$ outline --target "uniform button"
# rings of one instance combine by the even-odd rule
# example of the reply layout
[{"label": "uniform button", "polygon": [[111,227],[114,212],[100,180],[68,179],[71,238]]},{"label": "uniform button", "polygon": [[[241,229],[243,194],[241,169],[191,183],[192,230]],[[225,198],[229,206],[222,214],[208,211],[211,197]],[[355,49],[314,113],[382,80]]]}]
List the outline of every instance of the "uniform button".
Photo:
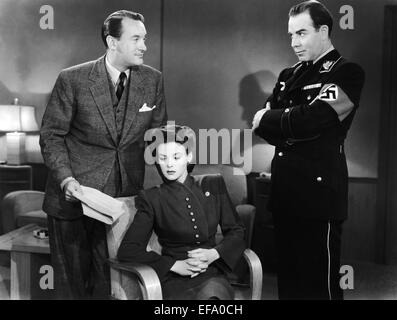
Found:
[{"label": "uniform button", "polygon": [[210,196],[210,192],[208,191],[206,191],[205,194],[206,197],[209,197]]},{"label": "uniform button", "polygon": [[195,218],[192,218],[191,221],[194,222],[196,221]]},{"label": "uniform button", "polygon": [[291,99],[289,102],[291,106],[293,101]]},{"label": "uniform button", "polygon": [[199,228],[195,225],[192,227],[195,229]]},{"label": "uniform button", "polygon": [[307,100],[310,100],[311,98],[310,94],[308,97],[307,95]]},{"label": "uniform button", "polygon": [[192,212],[190,212],[190,215],[193,216],[195,214]]},{"label": "uniform button", "polygon": [[199,235],[197,234],[194,236],[197,238],[199,238]]},{"label": "uniform button", "polygon": [[191,206],[190,204],[186,206],[188,207],[186,208],[189,208],[190,210]]},{"label": "uniform button", "polygon": [[283,156],[283,152],[279,152],[278,154],[281,158]]},{"label": "uniform button", "polygon": [[319,182],[323,181],[322,180],[322,177],[318,177],[315,179]]},{"label": "uniform button", "polygon": [[288,108],[287,108],[283,111],[286,113],[287,113],[291,110]]},{"label": "uniform button", "polygon": [[202,242],[197,241],[196,244],[200,244]]},{"label": "uniform button", "polygon": [[189,201],[190,200],[189,197],[185,197],[187,198],[184,200]]}]

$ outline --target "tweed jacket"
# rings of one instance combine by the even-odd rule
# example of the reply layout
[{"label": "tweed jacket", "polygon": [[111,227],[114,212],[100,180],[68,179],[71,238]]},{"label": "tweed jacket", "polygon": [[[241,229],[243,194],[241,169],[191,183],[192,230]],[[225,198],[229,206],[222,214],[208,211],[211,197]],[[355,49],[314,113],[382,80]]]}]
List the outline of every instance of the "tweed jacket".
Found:
[{"label": "tweed jacket", "polygon": [[[40,134],[40,144],[43,157],[46,165],[50,171],[47,183],[43,209],[48,214],[59,218],[72,219],[81,215],[81,204],[67,202],[59,185],[66,177],[73,176],[80,184],[102,190],[106,184],[113,167],[118,162],[121,179],[121,195],[126,196],[135,194],[142,188],[144,176],[144,134],[147,129],[165,124],[167,117],[162,77],[160,72],[148,66],[144,65],[133,67],[130,74],[129,86],[124,89],[123,95],[128,93],[128,104],[126,108],[121,136],[117,136],[115,117],[109,83],[108,75],[105,64],[105,56],[96,60],[62,70],[57,79],[44,114]],[[141,111],[144,104],[148,107]]]}]

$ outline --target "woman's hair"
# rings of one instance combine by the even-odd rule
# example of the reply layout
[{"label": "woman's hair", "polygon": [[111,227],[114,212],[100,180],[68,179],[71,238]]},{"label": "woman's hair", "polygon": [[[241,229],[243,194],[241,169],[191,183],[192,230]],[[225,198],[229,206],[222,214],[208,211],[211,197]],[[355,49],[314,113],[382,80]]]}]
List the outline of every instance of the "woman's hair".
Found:
[{"label": "woman's hair", "polygon": [[[169,124],[152,129],[150,133],[152,140],[147,142],[152,150],[152,154],[155,158],[157,149],[160,144],[174,142],[180,144],[185,147],[186,154],[192,153],[194,154],[196,143],[196,138],[195,133],[190,127],[173,124]],[[188,163],[187,170],[190,174],[194,167],[194,163]]]}]

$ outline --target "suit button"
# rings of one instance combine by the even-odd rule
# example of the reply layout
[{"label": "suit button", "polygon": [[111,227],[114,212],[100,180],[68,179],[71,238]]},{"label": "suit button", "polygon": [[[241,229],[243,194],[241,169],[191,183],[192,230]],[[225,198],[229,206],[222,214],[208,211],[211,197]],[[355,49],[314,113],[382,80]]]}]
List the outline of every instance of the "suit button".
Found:
[{"label": "suit button", "polygon": [[186,206],[188,207],[186,208],[189,208],[190,210],[191,206],[190,204]]},{"label": "suit button", "polygon": [[283,111],[286,113],[287,113],[291,110],[288,108],[287,108]]},{"label": "suit button", "polygon": [[200,244],[202,242],[197,241],[196,244]]},{"label": "suit button", "polygon": [[206,197],[209,197],[210,196],[210,192],[208,191],[206,191],[205,194]]},{"label": "suit button", "polygon": [[199,235],[197,234],[194,236],[197,238],[199,238]]},{"label": "suit button", "polygon": [[322,177],[318,177],[315,179],[319,182],[323,181],[322,180]]},{"label": "suit button", "polygon": [[194,222],[196,221],[195,218],[192,218],[191,221]]},{"label": "suit button", "polygon": [[190,200],[189,197],[185,197],[187,198],[184,200],[189,201]]},{"label": "suit button", "polygon": [[307,96],[307,100],[311,100],[311,96],[309,96],[311,95]]},{"label": "suit button", "polygon": [[283,152],[279,152],[278,155],[278,156],[282,157],[283,156]]},{"label": "suit button", "polygon": [[195,214],[192,212],[190,212],[190,215],[193,216]]},{"label": "suit button", "polygon": [[195,229],[199,228],[195,225],[192,227]]},{"label": "suit button", "polygon": [[292,105],[293,101],[291,100],[290,99],[289,104]]}]

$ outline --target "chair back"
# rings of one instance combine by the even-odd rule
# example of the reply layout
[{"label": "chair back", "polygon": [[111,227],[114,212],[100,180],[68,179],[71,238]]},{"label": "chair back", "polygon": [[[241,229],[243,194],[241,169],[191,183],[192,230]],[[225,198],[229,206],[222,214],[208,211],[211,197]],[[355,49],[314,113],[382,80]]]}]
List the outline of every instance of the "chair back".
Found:
[{"label": "chair back", "polygon": [[[131,197],[121,197],[117,199],[125,203],[127,209],[125,214],[119,217],[119,218],[114,224],[107,226],[107,235],[108,253],[110,259],[117,259],[117,252],[126,232],[133,221],[136,213],[135,200],[135,196]],[[153,251],[161,253],[161,247],[158,242],[157,235],[153,232],[148,244],[147,249],[149,251]]]}]

